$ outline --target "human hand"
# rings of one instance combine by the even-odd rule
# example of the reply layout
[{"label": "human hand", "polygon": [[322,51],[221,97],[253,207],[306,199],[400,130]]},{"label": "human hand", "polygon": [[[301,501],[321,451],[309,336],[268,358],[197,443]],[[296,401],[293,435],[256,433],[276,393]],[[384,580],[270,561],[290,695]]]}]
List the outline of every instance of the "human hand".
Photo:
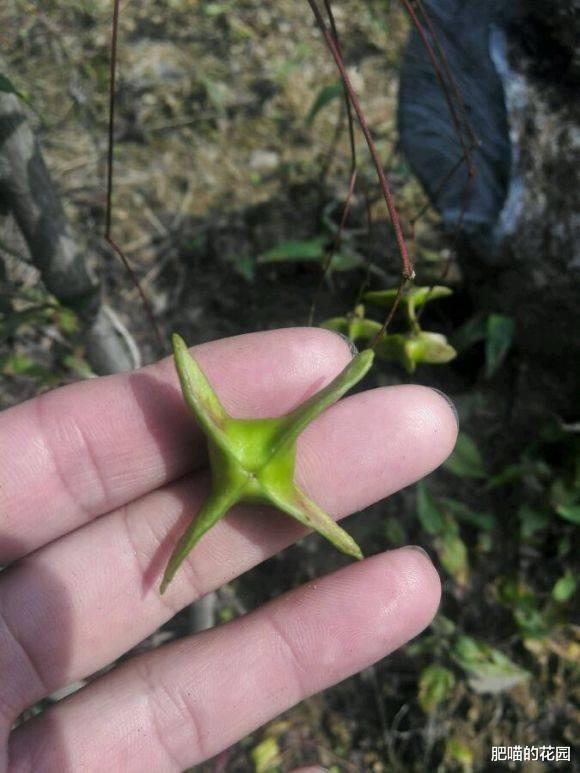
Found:
[{"label": "human hand", "polygon": [[[210,531],[192,552],[163,598],[158,593],[159,576],[176,539],[208,491],[204,440],[183,402],[172,360],[167,359],[135,373],[90,380],[50,392],[0,414],[0,564],[15,564],[0,574],[0,771],[181,770],[211,757],[300,700],[372,664],[420,632],[434,616],[441,595],[437,573],[421,551],[405,548],[376,555],[293,591],[228,624],[134,657],[10,733],[15,717],[38,700],[116,660],[188,604],[233,579],[302,536],[304,531],[289,519],[266,508],[238,507]],[[305,429],[298,442],[297,480],[314,501],[338,518],[364,507],[413,482],[439,465],[451,451],[458,431],[452,409],[438,393],[424,387],[402,386],[374,390],[344,398]],[[351,355],[345,341],[328,331],[306,328],[251,334],[197,347],[196,356],[229,412],[242,418],[281,415],[326,384],[344,367]]]}]

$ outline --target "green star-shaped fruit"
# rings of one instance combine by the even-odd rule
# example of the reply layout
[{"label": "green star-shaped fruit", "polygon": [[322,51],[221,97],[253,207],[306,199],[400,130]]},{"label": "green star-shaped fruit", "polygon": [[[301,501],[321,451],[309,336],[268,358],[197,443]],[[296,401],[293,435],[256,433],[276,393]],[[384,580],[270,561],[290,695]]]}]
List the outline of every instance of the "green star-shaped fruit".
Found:
[{"label": "green star-shaped fruit", "polygon": [[212,481],[212,489],[199,512],[179,540],[170,558],[159,590],[163,594],[179,567],[199,539],[238,502],[268,504],[274,506],[309,528],[318,531],[340,551],[357,559],[364,557],[357,543],[295,484],[294,477],[297,438],[307,425],[363,378],[372,365],[374,356],[372,350],[366,350],[357,355],[331,383],[286,415],[276,418],[242,420],[233,418],[227,414],[199,366],[191,356],[182,338],[174,333],[172,340],[176,366],[184,397],[207,438]]}]

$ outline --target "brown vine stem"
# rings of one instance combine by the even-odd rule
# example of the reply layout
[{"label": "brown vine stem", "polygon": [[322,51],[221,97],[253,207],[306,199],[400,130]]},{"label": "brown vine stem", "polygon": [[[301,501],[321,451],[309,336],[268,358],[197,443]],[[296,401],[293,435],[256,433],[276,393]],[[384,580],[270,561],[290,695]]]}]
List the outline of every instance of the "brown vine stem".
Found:
[{"label": "brown vine stem", "polygon": [[[367,241],[370,249],[372,245],[374,230],[372,211],[367,181],[362,176],[363,192],[365,203],[365,208],[367,224]],[[363,295],[369,283],[372,259],[372,252],[367,255],[365,276],[360,286],[355,303],[355,308],[361,303]]]},{"label": "brown vine stem", "polygon": [[[446,81],[434,50],[430,43],[410,1],[411,0],[401,0],[401,1],[420,37],[423,45],[430,59],[437,79],[443,92],[450,114],[454,127],[455,132],[461,147],[463,156],[468,170],[468,175],[473,176],[475,172],[468,147],[466,146],[461,125],[451,94],[449,85]],[[431,32],[435,40],[437,37],[425,9],[421,6],[424,17],[428,20]],[[438,42],[438,50],[441,52],[442,48]],[[446,62],[446,56],[441,60]],[[450,83],[454,83],[453,78]]]},{"label": "brown vine stem", "polygon": [[377,344],[385,334],[399,305],[404,290],[407,284],[411,279],[404,276],[401,278],[395,299],[383,324],[380,330],[371,342],[369,346],[370,349],[374,349]]},{"label": "brown vine stem", "polygon": [[344,127],[344,119],[347,111],[341,102],[339,112],[337,118],[332,137],[326,152],[321,163],[321,169],[318,178],[318,185],[321,192],[331,167],[337,154],[337,149]]},{"label": "brown vine stem", "polygon": [[[437,186],[436,194],[442,189],[458,170],[463,162],[467,165],[467,176],[462,195],[461,209],[456,228],[455,241],[461,228],[467,207],[471,187],[476,174],[476,170],[471,157],[471,151],[479,144],[468,115],[464,100],[451,70],[447,56],[422,0],[415,0],[420,13],[427,27],[435,48],[430,43],[426,35],[422,24],[414,10],[410,0],[400,0],[407,12],[416,30],[429,57],[448,106],[455,133],[461,148],[461,159],[453,165]],[[428,206],[424,206],[411,220],[411,227],[421,217]],[[463,127],[467,130],[469,142],[467,147],[462,131]],[[453,100],[458,104],[462,120],[460,121]],[[442,274],[444,279],[448,270],[448,265]],[[440,63],[436,60],[438,55]]]},{"label": "brown vine stem", "polygon": [[348,216],[356,182],[357,174],[356,169],[352,173],[350,179],[348,192],[338,228],[331,246],[327,253],[321,278],[314,295],[309,315],[308,325],[313,325],[314,319],[315,309],[322,286],[330,268],[333,257],[339,247],[345,223]]},{"label": "brown vine stem", "polygon": [[[354,122],[352,112],[352,107],[347,90],[343,82],[344,97],[347,113],[349,132],[349,137],[351,156],[351,176],[357,166],[357,158],[355,137]],[[338,51],[342,58],[342,52],[335,20],[331,4],[331,0],[323,0],[331,28],[332,34]]]},{"label": "brown vine stem", "polygon": [[[463,97],[452,72],[446,53],[422,0],[414,0],[433,41],[432,47],[410,0],[400,0],[418,33],[430,59],[435,73],[447,103],[456,136],[461,148],[461,155],[459,159],[444,176],[437,186],[435,195],[437,195],[465,162],[467,170],[466,182],[463,189],[460,213],[457,221],[453,243],[456,243],[463,223],[471,189],[476,175],[476,170],[471,157],[471,151],[480,144],[471,123]],[[426,204],[411,220],[410,224],[414,233],[414,225],[430,205]],[[442,272],[440,281],[444,281],[448,274],[452,257],[448,257]],[[453,100],[458,104],[462,120],[460,122]],[[417,317],[418,322],[425,308],[426,304],[419,310]],[[468,136],[469,145],[466,145],[463,133],[464,128]],[[442,68],[437,60],[438,55]]]},{"label": "brown vine stem", "polygon": [[107,155],[107,182],[105,232],[104,237],[105,241],[119,258],[123,264],[140,296],[156,338],[161,353],[165,348],[159,328],[155,319],[153,311],[136,274],[123,251],[112,237],[112,201],[114,178],[114,143],[115,109],[116,77],[117,70],[118,34],[120,0],[114,0],[111,47],[109,102],[108,142]]},{"label": "brown vine stem", "polygon": [[445,51],[434,28],[430,17],[424,5],[423,0],[416,0],[417,6],[424,20],[438,54],[447,78],[448,83],[453,93],[462,116],[463,123],[469,136],[471,149],[475,148],[478,144],[478,140],[470,120],[464,100],[460,90],[454,77]]},{"label": "brown vine stem", "polygon": [[[351,105],[348,93],[343,82],[344,98],[348,121],[350,152],[351,158],[350,175],[348,191],[338,229],[332,244],[325,257],[320,279],[312,300],[308,320],[309,325],[313,325],[316,306],[325,280],[331,267],[332,260],[340,244],[343,230],[350,208],[355,189],[357,174],[357,157],[355,131]],[[339,37],[331,4],[331,0],[324,0],[324,4],[331,30],[338,52],[342,56]]]},{"label": "brown vine stem", "polygon": [[376,170],[381,188],[393,227],[401,259],[402,275],[405,280],[414,278],[415,273],[410,260],[402,230],[400,219],[377,151],[357,96],[352,86],[341,55],[336,45],[332,34],[327,26],[315,0],[307,0],[316,20],[317,24],[332,55],[337,67],[364,136]]},{"label": "brown vine stem", "polygon": [[[441,192],[444,187],[464,163],[463,155],[458,159],[440,181],[434,191],[433,196],[434,198]],[[415,215],[411,219],[412,225],[424,215],[431,205],[430,201],[428,199]]]}]

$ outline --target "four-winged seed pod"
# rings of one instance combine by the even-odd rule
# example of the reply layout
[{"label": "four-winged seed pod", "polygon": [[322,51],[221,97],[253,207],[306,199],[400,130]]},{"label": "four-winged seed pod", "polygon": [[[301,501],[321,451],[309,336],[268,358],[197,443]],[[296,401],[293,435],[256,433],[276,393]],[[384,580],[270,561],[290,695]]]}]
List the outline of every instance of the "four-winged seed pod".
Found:
[{"label": "four-winged seed pod", "polygon": [[294,474],[297,438],[308,424],[361,380],[371,367],[375,355],[368,349],[358,354],[331,383],[286,415],[277,418],[255,419],[234,419],[227,414],[198,364],[191,356],[182,338],[174,333],[172,339],[175,362],[185,400],[207,438],[212,480],[211,491],[200,510],[179,540],[170,558],[161,583],[160,592],[164,592],[182,563],[199,539],[238,502],[270,504],[322,535],[343,553],[361,560],[362,554],[356,542],[301,490],[294,481]]}]

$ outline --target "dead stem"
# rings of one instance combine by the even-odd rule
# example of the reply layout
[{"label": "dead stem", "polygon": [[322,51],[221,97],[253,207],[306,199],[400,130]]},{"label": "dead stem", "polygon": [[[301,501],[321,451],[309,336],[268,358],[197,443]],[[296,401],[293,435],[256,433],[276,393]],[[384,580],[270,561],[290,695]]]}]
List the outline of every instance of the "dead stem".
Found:
[{"label": "dead stem", "polygon": [[150,303],[147,298],[136,274],[123,251],[112,237],[112,201],[114,174],[114,137],[115,115],[116,74],[117,66],[119,12],[120,0],[114,0],[111,47],[109,105],[107,164],[107,183],[105,229],[104,239],[118,257],[119,257],[139,294],[153,330],[161,353],[165,352],[165,346]]},{"label": "dead stem", "polygon": [[385,335],[400,302],[404,290],[407,284],[411,280],[408,278],[403,276],[401,278],[395,299],[380,330],[371,342],[369,348],[373,351],[381,338]]},{"label": "dead stem", "polygon": [[[320,280],[314,294],[309,314],[308,324],[312,325],[314,321],[315,311],[320,293],[331,266],[333,258],[340,244],[344,227],[350,208],[355,188],[357,176],[357,162],[356,143],[352,107],[347,90],[343,82],[344,99],[347,114],[351,160],[350,175],[348,191],[338,229],[330,249],[325,257]],[[339,53],[342,57],[340,42],[330,0],[323,0],[329,21],[333,38]]]},{"label": "dead stem", "polygon": [[400,254],[401,261],[402,275],[405,279],[412,279],[415,274],[408,253],[398,213],[377,151],[357,96],[350,81],[343,59],[332,34],[325,22],[315,0],[307,0],[316,20],[317,24],[334,59],[353,108],[356,114],[362,131],[366,141],[377,172],[381,189],[391,220]]}]

